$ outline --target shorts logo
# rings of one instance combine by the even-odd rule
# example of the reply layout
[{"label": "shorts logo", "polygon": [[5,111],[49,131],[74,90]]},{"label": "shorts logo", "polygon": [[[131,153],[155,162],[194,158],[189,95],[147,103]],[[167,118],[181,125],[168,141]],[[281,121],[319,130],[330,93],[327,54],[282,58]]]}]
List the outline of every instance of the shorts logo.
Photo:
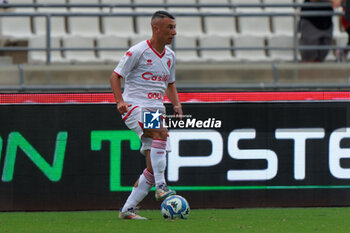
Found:
[{"label": "shorts logo", "polygon": [[161,128],[161,112],[160,114],[158,109],[156,112],[144,112],[143,115],[143,121],[144,129],[157,129]]},{"label": "shorts logo", "polygon": [[147,65],[152,65],[152,60],[150,59],[147,60]]}]

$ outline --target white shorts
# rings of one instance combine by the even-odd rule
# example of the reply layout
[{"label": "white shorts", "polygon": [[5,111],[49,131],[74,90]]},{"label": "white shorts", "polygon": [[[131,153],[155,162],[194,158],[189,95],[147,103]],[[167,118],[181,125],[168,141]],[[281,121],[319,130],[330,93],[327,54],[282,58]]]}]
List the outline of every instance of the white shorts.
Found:
[{"label": "white shorts", "polygon": [[[133,105],[129,107],[129,111],[126,113],[122,115],[122,117],[123,121],[128,128],[136,133],[139,137],[142,143],[142,145],[140,150],[141,154],[145,155],[145,151],[151,149],[152,142],[152,138],[146,137],[143,136],[143,112],[146,111],[155,112],[159,109],[159,112],[165,114],[165,110],[164,106],[163,109],[156,108],[150,107],[144,107]],[[168,152],[172,151],[171,150],[169,136],[168,134],[166,150]]]}]

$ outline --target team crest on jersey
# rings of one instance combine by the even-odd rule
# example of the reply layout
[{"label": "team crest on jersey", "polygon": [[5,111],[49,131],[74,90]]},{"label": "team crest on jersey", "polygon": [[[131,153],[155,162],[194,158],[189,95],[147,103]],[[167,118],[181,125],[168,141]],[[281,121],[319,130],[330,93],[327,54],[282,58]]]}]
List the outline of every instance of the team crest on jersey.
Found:
[{"label": "team crest on jersey", "polygon": [[131,57],[132,55],[132,54],[129,50],[127,53],[126,51],[126,56]]},{"label": "team crest on jersey", "polygon": [[171,65],[171,62],[169,58],[167,63],[168,67],[169,69]]},{"label": "team crest on jersey", "polygon": [[152,60],[150,59],[147,60],[147,65],[152,65]]}]

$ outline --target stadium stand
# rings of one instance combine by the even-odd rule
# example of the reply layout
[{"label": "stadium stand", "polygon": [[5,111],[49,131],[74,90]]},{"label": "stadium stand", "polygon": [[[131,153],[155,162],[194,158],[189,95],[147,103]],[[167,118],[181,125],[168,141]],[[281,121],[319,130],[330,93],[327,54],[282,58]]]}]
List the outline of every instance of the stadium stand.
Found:
[{"label": "stadium stand", "polygon": [[[25,40],[30,38],[35,35],[34,34],[31,25],[32,17],[28,15],[28,16],[5,17],[4,16],[1,20],[1,28],[0,26],[2,38],[3,37],[7,39],[13,41],[18,40]],[[14,9],[13,12],[15,13],[19,12],[24,13],[33,13],[33,9]]]},{"label": "stadium stand", "polygon": [[[238,19],[239,33],[243,35],[262,36],[266,36],[264,37],[271,36],[271,34],[270,25],[268,17],[258,16],[240,16],[242,17],[238,17]],[[258,14],[264,13],[263,9],[256,8],[250,9],[252,8],[239,8],[238,7],[237,12],[242,13],[249,14],[253,13]]]},{"label": "stadium stand", "polygon": [[[205,34],[212,35],[234,36],[237,34],[236,23],[236,17],[229,16],[225,17],[221,16],[220,17],[210,16],[204,16],[203,19],[204,26],[204,30]],[[204,8],[200,9],[201,14],[202,13],[230,13],[234,10],[227,8],[221,8],[217,9],[207,8]]]},{"label": "stadium stand", "polygon": [[[102,32],[104,35],[123,36],[131,37],[135,36],[134,23],[133,17],[127,16],[103,16],[101,20],[102,20]],[[133,13],[134,11],[133,9],[129,8],[113,8],[109,9],[104,9],[101,11],[105,13],[109,13],[109,12],[118,14],[119,13],[125,14],[126,13]]]},{"label": "stadium stand", "polygon": [[[199,43],[200,47],[204,50],[201,50],[201,56],[204,61],[213,62],[219,62],[226,61],[224,62],[232,61],[234,60],[231,49],[226,49],[232,46],[232,39],[230,36],[218,35],[210,35],[208,36],[204,36],[199,38]],[[221,46],[225,49],[219,50],[207,50],[205,49],[218,47],[219,44]]]},{"label": "stadium stand", "polygon": [[139,34],[131,38],[130,42],[131,42],[130,44],[131,46],[136,44],[144,40],[145,40],[149,39],[149,35],[141,34]]},{"label": "stadium stand", "polygon": [[[183,35],[202,36],[203,34],[201,18],[200,17],[184,16],[180,16],[182,17],[178,17],[176,21],[177,33]],[[192,8],[169,8],[169,12],[176,14],[180,13],[195,14],[199,13],[198,9]]]},{"label": "stadium stand", "polygon": [[[135,19],[136,31],[138,35],[145,35],[150,36],[151,34],[150,21],[150,17],[152,13],[158,10],[166,10],[165,7],[157,7],[155,8],[139,8],[135,9],[135,12],[140,13],[146,13],[149,15],[143,16],[137,16]],[[134,0],[134,4],[165,4],[165,1],[163,0],[144,0],[146,1],[140,0]]]},{"label": "stadium stand", "polygon": [[233,43],[238,50],[235,51],[235,55],[238,61],[266,61],[270,59],[266,55],[266,53],[264,49],[255,50],[250,48],[258,47],[263,48],[264,48],[265,44],[265,38],[262,36],[242,35],[238,35],[240,36],[234,37],[234,43]]},{"label": "stadium stand", "polygon": [[100,60],[101,59],[103,62],[108,63],[114,63],[118,62],[120,58],[124,55],[125,51],[125,48],[129,47],[129,42],[127,37],[125,37],[109,35],[110,36],[104,36],[96,39],[96,47],[99,48],[108,48],[112,49],[119,48],[123,49],[118,51],[114,50],[97,50],[97,54]]},{"label": "stadium stand", "polygon": [[[77,36],[98,37],[101,35],[100,27],[99,18],[98,16],[93,17],[85,16],[76,16],[72,15],[74,16],[68,16],[68,28],[69,34],[73,36]],[[74,14],[75,13],[100,13],[100,9],[98,8],[83,8],[76,7],[69,9],[69,11]],[[68,3],[73,4],[98,4],[100,0],[68,0]]]},{"label": "stadium stand", "polygon": [[[275,35],[279,36],[280,35],[285,35],[292,36],[294,33],[294,18],[291,14],[290,16],[271,16],[271,21],[272,31]],[[293,14],[295,10],[294,9],[294,8],[271,7],[266,7],[265,10],[266,12],[277,13],[286,13]],[[293,4],[293,0],[264,0],[265,5],[266,4]]]},{"label": "stadium stand", "polygon": [[289,48],[293,48],[294,46],[294,39],[292,36],[286,35],[277,35],[267,39],[269,47],[275,47],[284,48],[287,50],[278,50],[270,49],[269,51],[269,55],[272,60],[277,61],[287,61],[292,62],[294,59],[294,51],[291,49],[287,49]]},{"label": "stadium stand", "polygon": [[[151,35],[150,16],[155,10],[167,10],[176,15],[177,35],[172,47],[177,52],[178,63],[233,62],[258,61],[263,62],[295,62],[295,45],[299,43],[295,41],[295,31],[298,18],[298,7],[294,7],[292,3],[303,3],[303,0],[117,0],[11,0],[12,4],[48,4],[48,6],[40,7],[20,7],[7,9],[6,12],[24,13],[26,15],[0,17],[1,44],[5,45],[9,41],[23,41],[28,44],[28,49],[39,48],[43,50],[27,51],[28,62],[33,64],[44,63],[47,57],[46,50],[46,17],[34,15],[44,13],[53,14],[50,18],[51,48],[60,48],[64,51],[51,51],[50,58],[50,63],[84,63],[88,62],[105,63],[116,63],[128,47],[144,39],[148,39]],[[345,46],[347,37],[339,24],[339,15],[333,16],[334,24],[334,46]],[[336,59],[335,50],[328,55],[327,60],[333,63]],[[282,7],[267,6],[255,4],[278,4],[287,5]],[[68,4],[63,7],[50,7],[49,4]],[[86,4],[95,4],[96,7],[85,7]],[[148,4],[154,4],[158,7],[151,6],[144,7]],[[118,7],[119,4],[131,6]],[[212,7],[207,4],[217,5]],[[76,38],[81,39],[81,44]]]},{"label": "stadium stand", "polygon": [[[185,35],[177,35],[174,44],[175,45],[175,49],[178,48],[186,49],[197,48],[197,39],[195,36]],[[198,62],[201,60],[198,55],[198,51],[193,49],[191,50],[177,50],[176,54],[177,60],[177,62]]]},{"label": "stadium stand", "polygon": [[[72,63],[93,63],[102,62],[102,60],[97,57],[94,50],[67,50],[63,52],[64,54],[65,59]],[[95,47],[95,43],[94,38],[90,37],[85,37],[75,35],[77,36],[68,36],[64,38],[63,39],[63,48],[74,49],[83,49],[87,48],[94,49]]]},{"label": "stadium stand", "polygon": [[[36,63],[41,64],[45,64],[47,59],[45,51],[29,51],[28,54],[28,62],[34,64]],[[28,47],[32,49],[37,48],[42,49],[42,45],[47,43],[46,42],[46,37],[42,35],[39,36],[31,37],[28,42]],[[54,63],[69,63],[69,61],[65,60],[62,56],[62,55],[61,51],[52,51],[51,54],[51,62]],[[51,48],[61,48],[61,43],[60,38],[56,37],[51,37]]]},{"label": "stadium stand", "polygon": [[262,2],[259,0],[231,0],[232,3],[237,4],[259,4]]}]

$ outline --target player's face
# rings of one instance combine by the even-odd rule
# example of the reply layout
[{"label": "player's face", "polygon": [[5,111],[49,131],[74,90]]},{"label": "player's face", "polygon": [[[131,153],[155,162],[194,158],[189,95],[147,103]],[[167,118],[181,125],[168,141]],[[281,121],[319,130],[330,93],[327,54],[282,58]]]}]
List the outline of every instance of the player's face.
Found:
[{"label": "player's face", "polygon": [[175,20],[168,18],[162,18],[164,19],[160,20],[159,29],[159,35],[166,44],[171,44],[172,41],[176,34],[176,29],[175,31],[176,25]]}]

